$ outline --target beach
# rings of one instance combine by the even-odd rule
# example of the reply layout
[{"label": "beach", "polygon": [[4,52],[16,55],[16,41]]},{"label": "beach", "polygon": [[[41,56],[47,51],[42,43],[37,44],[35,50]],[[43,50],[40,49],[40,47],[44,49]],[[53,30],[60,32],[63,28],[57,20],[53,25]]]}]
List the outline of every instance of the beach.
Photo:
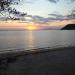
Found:
[{"label": "beach", "polygon": [[0,54],[0,75],[75,75],[75,48],[74,46],[72,47],[56,48],[53,50],[47,50],[49,49],[45,50],[41,50],[35,51],[25,52],[21,51],[20,54],[18,51],[17,53],[15,52],[10,53],[10,52],[8,53]]}]

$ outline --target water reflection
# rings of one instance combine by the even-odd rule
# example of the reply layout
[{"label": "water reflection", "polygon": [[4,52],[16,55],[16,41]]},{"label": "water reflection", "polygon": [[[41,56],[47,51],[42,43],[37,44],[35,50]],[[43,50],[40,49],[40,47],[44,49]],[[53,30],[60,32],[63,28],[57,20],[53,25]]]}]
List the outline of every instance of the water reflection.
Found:
[{"label": "water reflection", "polygon": [[33,31],[28,31],[28,47],[31,49],[35,48],[34,47],[34,40]]}]

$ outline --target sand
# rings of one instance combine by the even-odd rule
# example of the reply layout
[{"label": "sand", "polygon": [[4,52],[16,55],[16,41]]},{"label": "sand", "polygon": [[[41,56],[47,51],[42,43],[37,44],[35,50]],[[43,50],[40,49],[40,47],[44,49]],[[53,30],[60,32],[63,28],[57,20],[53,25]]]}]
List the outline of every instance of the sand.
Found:
[{"label": "sand", "polygon": [[7,54],[3,53],[5,54],[0,54],[0,75],[75,75],[75,47],[68,47],[64,48],[58,48],[51,50],[46,50],[46,49],[43,51],[44,50],[40,51],[39,50],[35,52],[36,51],[29,52],[31,53],[27,52],[28,53],[23,52],[23,51],[17,54],[18,53],[10,53],[12,54],[8,53]]}]

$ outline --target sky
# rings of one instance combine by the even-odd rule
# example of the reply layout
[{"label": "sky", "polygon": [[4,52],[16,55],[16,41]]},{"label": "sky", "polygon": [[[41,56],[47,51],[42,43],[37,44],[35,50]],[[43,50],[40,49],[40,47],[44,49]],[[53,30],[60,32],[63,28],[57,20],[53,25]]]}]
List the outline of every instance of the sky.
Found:
[{"label": "sky", "polygon": [[[52,0],[24,0],[17,5],[12,6],[12,7],[16,7],[17,10],[23,12],[25,12],[30,15],[35,15],[45,17],[50,17],[50,15],[48,15],[53,13],[56,14],[65,15],[69,15],[75,7],[75,2],[73,2],[70,0],[59,0],[59,1],[55,3],[56,2],[52,2]],[[55,1],[56,1],[57,0],[55,0]]]},{"label": "sky", "polygon": [[[59,29],[67,24],[71,23],[75,23],[75,0],[23,0],[17,5],[11,5],[12,9],[14,9],[14,8],[19,12],[20,12],[19,14],[15,14],[11,13],[10,16],[12,18],[16,18],[20,19],[20,21],[16,21],[18,22],[11,20],[13,21],[8,21],[8,23],[2,23],[4,22],[0,21],[0,28],[6,27],[9,28],[13,28],[17,27],[16,28],[18,27],[25,28],[26,26],[31,24],[32,26],[32,24],[38,27],[37,24],[38,24],[41,29],[41,27],[42,25],[44,29],[46,27],[50,27],[54,28],[52,27]],[[9,17],[7,15],[5,16],[0,17],[0,19],[5,19]],[[26,14],[25,16],[21,16],[21,13],[26,13]],[[25,22],[22,22],[23,21]]]}]

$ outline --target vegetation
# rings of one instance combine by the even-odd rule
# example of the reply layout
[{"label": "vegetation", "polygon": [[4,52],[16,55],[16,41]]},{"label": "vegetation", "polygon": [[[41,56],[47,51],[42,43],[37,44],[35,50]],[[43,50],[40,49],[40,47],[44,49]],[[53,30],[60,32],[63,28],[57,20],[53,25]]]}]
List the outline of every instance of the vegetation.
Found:
[{"label": "vegetation", "polygon": [[[25,16],[26,14],[26,13],[18,11],[16,9],[11,7],[11,5],[18,5],[20,2],[21,1],[23,0],[0,0],[0,14],[1,16],[5,15],[3,16],[8,15],[10,19],[14,19],[16,18],[11,18],[10,14],[12,14],[16,16],[17,15],[21,16]],[[7,13],[8,13],[8,14],[7,15]]]}]

